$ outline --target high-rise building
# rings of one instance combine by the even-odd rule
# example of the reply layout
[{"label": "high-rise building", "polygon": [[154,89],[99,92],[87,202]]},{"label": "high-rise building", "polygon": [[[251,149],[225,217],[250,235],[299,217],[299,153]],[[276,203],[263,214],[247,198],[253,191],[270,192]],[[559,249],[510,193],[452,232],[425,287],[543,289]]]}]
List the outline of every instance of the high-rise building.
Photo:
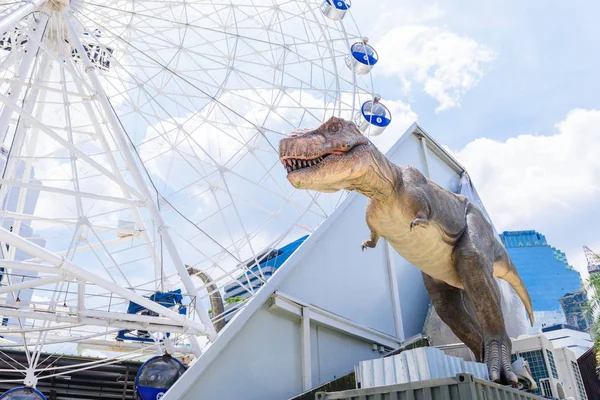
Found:
[{"label": "high-rise building", "polygon": [[532,377],[539,388],[531,393],[548,398],[564,399],[569,398],[577,400],[588,400],[575,353],[570,349],[566,347],[557,348],[545,335],[540,334],[530,336],[524,335],[512,341],[512,359],[513,363],[520,356],[528,362]]},{"label": "high-rise building", "polygon": [[599,255],[586,246],[583,246],[584,254],[585,254],[588,265],[588,272],[591,274],[589,275],[594,274],[600,271],[600,255]]},{"label": "high-rise building", "polygon": [[532,332],[536,332],[543,327],[567,322],[565,314],[561,308],[560,298],[569,293],[574,293],[582,288],[582,282],[580,274],[569,265],[565,253],[549,245],[544,235],[532,230],[520,231],[504,232],[500,236],[522,279],[531,297],[536,321]]},{"label": "high-rise building", "polygon": [[589,332],[593,323],[593,319],[587,309],[587,296],[584,290],[580,290],[573,293],[568,293],[559,299],[561,305],[566,317],[567,324],[577,328],[582,331]]}]

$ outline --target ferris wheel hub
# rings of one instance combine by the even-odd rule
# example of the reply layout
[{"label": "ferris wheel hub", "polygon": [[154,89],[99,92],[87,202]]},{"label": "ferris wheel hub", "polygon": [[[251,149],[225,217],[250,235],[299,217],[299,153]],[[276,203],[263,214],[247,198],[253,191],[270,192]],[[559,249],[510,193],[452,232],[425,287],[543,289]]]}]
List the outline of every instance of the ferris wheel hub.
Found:
[{"label": "ferris wheel hub", "polygon": [[69,0],[49,0],[42,4],[42,8],[48,8],[55,11],[62,11],[67,7],[70,5],[71,1]]}]

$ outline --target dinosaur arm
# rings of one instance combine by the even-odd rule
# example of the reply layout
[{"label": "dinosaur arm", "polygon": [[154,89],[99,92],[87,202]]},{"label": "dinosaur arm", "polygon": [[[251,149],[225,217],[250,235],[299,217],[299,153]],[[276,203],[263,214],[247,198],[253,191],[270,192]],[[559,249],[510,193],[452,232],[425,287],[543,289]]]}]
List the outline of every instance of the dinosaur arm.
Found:
[{"label": "dinosaur arm", "polygon": [[375,248],[380,237],[380,235],[376,232],[371,230],[371,234],[369,239],[362,242],[361,248],[363,252],[366,248]]}]

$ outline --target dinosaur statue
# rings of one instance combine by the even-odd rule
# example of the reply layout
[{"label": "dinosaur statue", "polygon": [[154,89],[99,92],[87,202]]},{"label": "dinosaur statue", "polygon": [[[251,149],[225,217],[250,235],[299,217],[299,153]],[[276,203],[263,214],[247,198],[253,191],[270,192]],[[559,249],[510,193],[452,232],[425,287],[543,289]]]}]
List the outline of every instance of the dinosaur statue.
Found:
[{"label": "dinosaur statue", "polygon": [[225,327],[225,319],[223,318],[224,312],[224,305],[222,297],[217,287],[212,280],[212,279],[207,273],[186,264],[185,266],[190,276],[197,276],[203,281],[206,286],[206,289],[209,294],[213,317],[219,318],[213,322],[216,333],[220,332]]},{"label": "dinosaur statue", "polygon": [[429,180],[413,167],[394,165],[359,131],[354,123],[334,117],[313,131],[294,132],[279,142],[280,161],[288,171],[287,179],[296,188],[329,193],[344,189],[357,191],[369,198],[366,213],[366,221],[371,233],[370,238],[362,243],[362,249],[375,248],[380,237],[384,238],[402,257],[420,269],[433,305],[440,317],[461,340],[469,347],[477,358],[487,364],[491,380],[495,382],[517,384],[517,378],[511,368],[511,342],[506,330],[501,309],[501,295],[494,276],[508,281],[524,303],[533,326],[533,315],[530,297],[509,256],[495,237],[491,226],[479,209],[464,197],[450,192]]}]

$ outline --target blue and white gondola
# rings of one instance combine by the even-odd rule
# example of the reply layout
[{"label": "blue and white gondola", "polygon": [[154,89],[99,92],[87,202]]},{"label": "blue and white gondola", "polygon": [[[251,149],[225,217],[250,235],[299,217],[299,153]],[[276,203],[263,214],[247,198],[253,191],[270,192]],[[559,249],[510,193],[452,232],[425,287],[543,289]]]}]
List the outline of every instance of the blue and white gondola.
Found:
[{"label": "blue and white gondola", "polygon": [[380,97],[376,97],[372,100],[366,101],[361,107],[360,113],[356,113],[355,122],[361,132],[369,136],[376,136],[381,134],[390,124],[392,119],[391,114],[388,108],[380,102]]},{"label": "blue and white gondola", "polygon": [[329,18],[333,20],[342,20],[347,12],[351,6],[351,0],[324,0],[321,6],[321,10],[324,15]]},{"label": "blue and white gondola", "polygon": [[182,376],[186,369],[183,363],[169,355],[163,355],[151,358],[144,363],[139,370],[135,380],[137,394],[141,400],[157,400],[161,399],[171,386]]},{"label": "blue and white gondola", "polygon": [[350,54],[347,55],[346,60],[346,64],[352,71],[358,75],[363,75],[369,73],[374,65],[378,62],[378,55],[374,48],[368,44],[368,40],[364,39],[362,42],[358,42],[353,44],[350,49]]},{"label": "blue and white gondola", "polygon": [[0,396],[0,400],[47,400],[45,396],[39,391],[33,388],[25,387],[18,387],[9,390]]}]

